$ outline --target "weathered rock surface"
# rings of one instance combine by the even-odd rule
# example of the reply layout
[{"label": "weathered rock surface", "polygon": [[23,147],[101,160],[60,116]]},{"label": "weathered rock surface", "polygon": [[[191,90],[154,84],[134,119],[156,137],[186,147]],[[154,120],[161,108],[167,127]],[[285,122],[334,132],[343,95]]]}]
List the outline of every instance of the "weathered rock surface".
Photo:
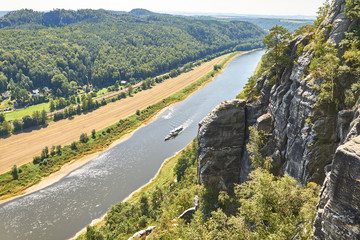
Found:
[{"label": "weathered rock surface", "polygon": [[188,223],[189,223],[193,217],[194,213],[198,210],[199,206],[199,200],[198,196],[195,196],[194,200],[193,201],[193,207],[186,210],[177,218],[182,219],[186,220],[184,221]]},{"label": "weathered rock surface", "polygon": [[220,104],[206,117],[199,123],[198,140],[198,181],[206,186],[214,187],[219,190],[230,190],[233,188],[233,184],[240,181],[240,170],[242,153],[244,148],[245,138],[244,140],[246,123],[245,108],[245,101],[241,100],[232,100]]},{"label": "weathered rock surface", "polygon": [[[341,40],[345,37],[345,32],[349,30],[351,23],[351,22],[346,16],[344,12],[345,6],[345,1],[343,0],[334,0],[332,7],[331,5],[331,10],[322,23],[321,26],[322,27],[326,29],[325,33],[330,41],[333,41],[334,43],[339,44]],[[333,24],[331,28],[326,28],[329,24]]]},{"label": "weathered rock surface", "polygon": [[360,136],[339,147],[336,152],[332,167],[332,171],[326,179],[322,190],[320,202],[318,206],[318,211],[315,223],[315,235],[316,239],[360,239]]},{"label": "weathered rock surface", "polygon": [[133,236],[128,239],[128,240],[132,240],[136,238],[138,238],[149,235],[156,227],[157,226],[151,226],[147,228],[147,229],[136,232]]},{"label": "weathered rock surface", "polygon": [[[272,85],[270,83],[274,73],[266,72],[258,79],[255,86],[259,94],[258,101],[246,103],[240,102],[240,108],[234,107],[237,103],[233,101],[219,106],[206,118],[201,122],[198,137],[199,151],[198,181],[206,185],[214,187],[220,190],[228,190],[232,188],[232,184],[244,182],[251,169],[251,163],[245,145],[248,140],[249,126],[265,132],[269,139],[261,150],[262,154],[273,158],[274,169],[280,174],[285,173],[297,179],[302,183],[312,181],[323,185],[321,193],[315,226],[315,239],[360,239],[360,100],[353,109],[338,111],[335,104],[322,107],[315,107],[319,93],[317,89],[322,83],[322,79],[314,79],[310,76],[308,71],[313,55],[309,42],[312,38],[311,34],[298,36],[289,43],[289,51],[292,65],[280,70],[280,80]],[[324,30],[325,41],[335,43],[339,49],[338,53],[340,58],[344,51],[339,43],[345,38],[345,32],[359,24],[359,20],[351,20],[344,14],[345,0],[335,0],[321,25]],[[344,89],[348,88],[347,84],[352,83],[345,78],[340,84]],[[300,46],[304,51],[298,51]]]}]

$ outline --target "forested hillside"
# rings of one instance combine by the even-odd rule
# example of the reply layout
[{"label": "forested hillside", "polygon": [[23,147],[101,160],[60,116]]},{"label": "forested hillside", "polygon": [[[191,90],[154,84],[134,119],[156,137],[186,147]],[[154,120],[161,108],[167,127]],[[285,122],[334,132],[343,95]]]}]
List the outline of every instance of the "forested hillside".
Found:
[{"label": "forested hillside", "polygon": [[207,20],[196,20],[187,18],[157,15],[142,9],[131,12],[135,14],[120,14],[103,10],[81,10],[77,11],[57,10],[45,13],[28,10],[22,10],[8,13],[0,19],[0,52],[0,93],[11,92],[13,96],[21,98],[17,92],[27,93],[34,89],[48,87],[55,96],[67,96],[72,94],[74,87],[90,84],[97,87],[113,85],[115,81],[124,80],[134,83],[146,78],[167,72],[189,62],[226,51],[245,50],[262,46],[261,42],[264,36],[264,31],[251,23]]},{"label": "forested hillside", "polygon": [[263,29],[268,30],[277,25],[277,26],[281,26],[285,28],[289,31],[293,33],[300,27],[306,25],[311,25],[313,24],[313,20],[309,19],[295,19],[268,17],[267,18],[263,17],[240,16],[215,16],[211,17],[207,16],[201,16],[203,17],[199,17],[199,19],[217,19],[217,20],[221,19],[229,21],[244,21],[252,23],[257,25]]}]

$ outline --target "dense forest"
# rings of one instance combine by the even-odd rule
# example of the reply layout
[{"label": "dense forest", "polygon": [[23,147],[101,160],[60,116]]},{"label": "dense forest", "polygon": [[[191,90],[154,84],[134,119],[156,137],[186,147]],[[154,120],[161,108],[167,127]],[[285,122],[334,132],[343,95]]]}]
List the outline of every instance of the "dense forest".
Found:
[{"label": "dense forest", "polygon": [[10,92],[13,99],[26,102],[30,91],[39,88],[41,92],[46,86],[54,96],[68,96],[73,94],[75,88],[79,86],[90,85],[98,88],[113,85],[116,81],[125,80],[132,83],[167,72],[189,62],[208,57],[217,53],[261,47],[265,32],[258,27],[250,23],[235,21],[196,20],[189,18],[155,14],[145,10],[138,9],[125,14],[102,10],[56,10],[44,13],[25,9],[20,11],[10,12],[0,19],[0,43],[0,93]]}]

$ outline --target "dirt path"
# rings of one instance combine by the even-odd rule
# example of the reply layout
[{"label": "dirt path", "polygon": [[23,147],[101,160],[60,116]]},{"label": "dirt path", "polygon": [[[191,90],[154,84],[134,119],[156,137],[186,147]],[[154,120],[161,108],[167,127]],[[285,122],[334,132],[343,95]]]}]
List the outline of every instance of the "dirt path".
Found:
[{"label": "dirt path", "polygon": [[111,125],[118,121],[135,113],[137,109],[141,110],[179,91],[190,84],[196,81],[212,70],[214,65],[218,64],[228,55],[225,55],[203,64],[186,73],[182,74],[175,78],[166,80],[150,89],[138,93],[131,97],[111,103],[85,115],[76,116],[71,120],[67,119],[56,122],[52,122],[45,128],[30,132],[13,135],[7,138],[0,138],[0,174],[4,173],[10,170],[13,165],[19,166],[31,162],[34,155],[40,155],[42,149],[46,146],[50,147],[59,144],[63,146],[69,144],[73,141],[79,139],[80,134],[84,132],[90,134],[92,129],[99,130]]}]

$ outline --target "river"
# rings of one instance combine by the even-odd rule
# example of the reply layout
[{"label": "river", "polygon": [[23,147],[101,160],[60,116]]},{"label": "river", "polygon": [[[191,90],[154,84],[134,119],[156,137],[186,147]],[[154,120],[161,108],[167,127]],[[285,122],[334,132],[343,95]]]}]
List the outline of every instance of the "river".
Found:
[{"label": "river", "polygon": [[[197,136],[198,124],[219,102],[232,99],[242,90],[248,79],[253,73],[264,51],[257,51],[239,56],[227,65],[222,74],[218,75],[214,80],[193,94],[185,100],[174,105],[164,112],[154,121],[138,130],[127,140],[102,153],[98,157],[70,173],[58,182],[43,189],[0,205],[0,240],[25,239],[35,240],[44,239],[69,239],[92,221],[104,215],[111,206],[125,198],[134,191],[149,181],[157,172],[164,160],[172,156],[183,148]],[[185,126],[184,131],[175,139],[164,142],[164,137],[173,129],[181,125]]]}]

